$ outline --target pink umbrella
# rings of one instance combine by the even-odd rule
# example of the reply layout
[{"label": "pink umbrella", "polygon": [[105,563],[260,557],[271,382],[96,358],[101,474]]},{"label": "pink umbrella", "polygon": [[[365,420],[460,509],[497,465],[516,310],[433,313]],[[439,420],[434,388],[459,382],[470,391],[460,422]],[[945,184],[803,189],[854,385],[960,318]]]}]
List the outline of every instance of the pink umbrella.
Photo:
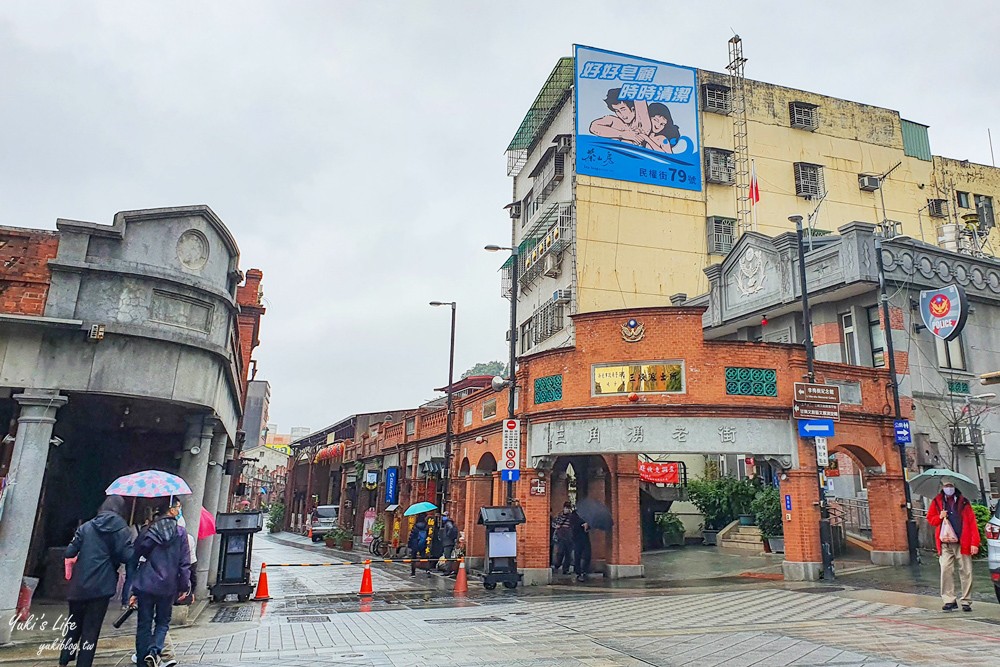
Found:
[{"label": "pink umbrella", "polygon": [[202,507],[198,534],[198,539],[202,540],[210,537],[216,533],[216,527],[214,518],[208,510]]}]

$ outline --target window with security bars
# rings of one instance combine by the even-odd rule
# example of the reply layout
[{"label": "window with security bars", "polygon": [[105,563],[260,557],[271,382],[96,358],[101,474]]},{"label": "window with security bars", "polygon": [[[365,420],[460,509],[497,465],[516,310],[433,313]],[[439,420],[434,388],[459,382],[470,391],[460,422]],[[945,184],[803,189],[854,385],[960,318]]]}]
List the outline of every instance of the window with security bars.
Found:
[{"label": "window with security bars", "polygon": [[710,183],[732,185],[735,180],[735,164],[734,155],[732,151],[715,148],[705,148],[705,160],[706,180]]},{"label": "window with security bars", "polygon": [[731,110],[732,106],[731,97],[731,88],[720,84],[705,84],[702,89],[703,93],[703,107],[705,111],[723,114],[728,114]]},{"label": "window with security bars", "polygon": [[715,254],[724,255],[730,252],[735,242],[736,219],[716,216],[711,216],[707,218],[707,246],[708,254]]},{"label": "window with security bars", "polygon": [[794,171],[796,195],[807,198],[821,197],[824,193],[824,184],[823,179],[822,166],[803,162],[794,163]]},{"label": "window with security bars", "polygon": [[818,121],[817,106],[812,104],[797,101],[789,103],[790,127],[812,131],[818,129]]}]

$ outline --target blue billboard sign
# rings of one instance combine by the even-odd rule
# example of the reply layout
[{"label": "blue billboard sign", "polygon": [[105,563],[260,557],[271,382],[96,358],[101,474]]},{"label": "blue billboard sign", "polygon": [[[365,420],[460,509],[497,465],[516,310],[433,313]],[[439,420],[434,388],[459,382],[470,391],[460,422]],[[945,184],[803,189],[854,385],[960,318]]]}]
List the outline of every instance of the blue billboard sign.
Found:
[{"label": "blue billboard sign", "polygon": [[399,469],[395,467],[390,467],[386,469],[385,484],[385,503],[388,505],[396,504],[398,501],[398,473]]},{"label": "blue billboard sign", "polygon": [[894,424],[895,440],[896,444],[911,444],[912,440],[911,430],[909,421],[905,419],[895,419]]},{"label": "blue billboard sign", "polygon": [[695,191],[702,191],[702,178],[697,101],[697,75],[694,69],[588,47],[575,45],[576,171],[580,174]]}]

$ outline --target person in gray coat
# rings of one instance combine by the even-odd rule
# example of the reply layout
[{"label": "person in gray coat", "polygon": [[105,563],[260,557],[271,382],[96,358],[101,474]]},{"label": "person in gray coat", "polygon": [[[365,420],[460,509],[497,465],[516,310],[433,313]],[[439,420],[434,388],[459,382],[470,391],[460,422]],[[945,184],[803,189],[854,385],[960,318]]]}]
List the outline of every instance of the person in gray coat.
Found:
[{"label": "person in gray coat", "polygon": [[101,628],[110,600],[116,594],[119,566],[132,560],[133,548],[130,532],[124,518],[126,506],[121,496],[108,496],[100,507],[96,516],[79,527],[65,553],[65,559],[77,558],[68,584],[67,595],[70,615],[66,625],[59,665],[66,666],[75,658],[77,667],[92,667]]}]

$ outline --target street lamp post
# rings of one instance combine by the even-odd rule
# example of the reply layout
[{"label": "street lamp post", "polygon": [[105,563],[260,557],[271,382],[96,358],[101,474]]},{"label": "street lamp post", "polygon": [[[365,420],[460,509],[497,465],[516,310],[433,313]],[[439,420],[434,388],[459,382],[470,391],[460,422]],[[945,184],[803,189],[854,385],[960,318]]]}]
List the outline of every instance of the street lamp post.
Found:
[{"label": "street lamp post", "polygon": [[[509,397],[508,406],[508,419],[514,419],[516,412],[515,395],[516,389],[515,375],[516,349],[518,339],[517,322],[517,292],[519,276],[519,256],[517,247],[506,247],[495,245],[486,245],[485,250],[492,252],[507,250],[511,251],[511,275],[510,312],[508,382]],[[508,505],[513,505],[513,481],[508,481],[506,487],[506,500]]]},{"label": "street lamp post", "polygon": [[441,503],[443,513],[448,511],[450,467],[451,463],[451,444],[453,428],[453,393],[452,389],[453,383],[455,347],[456,315],[457,302],[447,302],[431,301],[430,306],[451,306],[451,317],[449,363],[446,409],[447,413],[446,420],[445,450],[444,452],[445,464],[442,476]]},{"label": "street lamp post", "polygon": [[[884,325],[884,335],[894,406],[894,416],[896,420],[902,419],[894,352],[894,347],[890,317],[889,300],[887,295],[884,265],[882,255],[882,237],[876,236],[874,241],[879,287],[879,297]],[[907,517],[906,525],[907,529],[907,542],[910,561],[911,565],[917,566],[920,560],[918,548],[918,533],[912,510],[912,494],[906,477],[907,463],[905,451],[906,444],[898,444]]]}]

